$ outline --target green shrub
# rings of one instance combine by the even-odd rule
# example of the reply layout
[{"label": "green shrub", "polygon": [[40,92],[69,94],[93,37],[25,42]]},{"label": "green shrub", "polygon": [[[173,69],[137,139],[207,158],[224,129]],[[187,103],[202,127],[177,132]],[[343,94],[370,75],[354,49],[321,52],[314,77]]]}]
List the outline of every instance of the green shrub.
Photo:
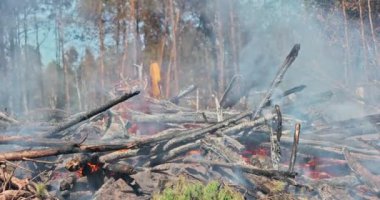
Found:
[{"label": "green shrub", "polygon": [[206,186],[198,182],[194,183],[194,182],[187,181],[184,177],[180,177],[177,182],[168,186],[160,193],[153,196],[153,200],[244,200],[243,196],[238,192],[227,186],[222,186],[219,182],[215,181],[210,182]]}]

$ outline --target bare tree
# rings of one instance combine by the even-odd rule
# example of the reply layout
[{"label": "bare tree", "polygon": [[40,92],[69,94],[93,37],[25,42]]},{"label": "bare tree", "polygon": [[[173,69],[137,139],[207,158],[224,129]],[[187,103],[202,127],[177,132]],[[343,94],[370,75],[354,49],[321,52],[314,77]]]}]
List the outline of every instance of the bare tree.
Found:
[{"label": "bare tree", "polygon": [[358,0],[359,9],[360,19],[360,28],[362,44],[362,48],[364,59],[365,64],[364,69],[367,76],[367,81],[369,78],[369,74],[368,67],[369,67],[367,47],[365,33],[364,23],[363,10],[362,0]]},{"label": "bare tree", "polygon": [[344,67],[345,83],[348,84],[349,84],[349,76],[350,72],[349,72],[351,60],[351,54],[349,38],[348,27],[347,15],[346,8],[346,1],[344,0],[342,0],[342,9],[344,20],[345,41],[345,69]]},{"label": "bare tree", "polygon": [[215,13],[216,39],[215,43],[216,53],[216,62],[217,82],[218,86],[217,90],[219,98],[223,93],[224,89],[225,76],[224,65],[225,58],[224,51],[224,42],[223,27],[222,22],[223,24],[222,15],[222,9],[219,1],[215,1]]},{"label": "bare tree", "polygon": [[379,53],[378,55],[377,41],[374,29],[374,26],[372,18],[372,10],[371,1],[369,0],[367,0],[368,10],[368,14],[370,25],[370,26],[372,37],[373,44],[375,52],[375,61],[378,66],[379,62],[379,57],[378,59]]}]

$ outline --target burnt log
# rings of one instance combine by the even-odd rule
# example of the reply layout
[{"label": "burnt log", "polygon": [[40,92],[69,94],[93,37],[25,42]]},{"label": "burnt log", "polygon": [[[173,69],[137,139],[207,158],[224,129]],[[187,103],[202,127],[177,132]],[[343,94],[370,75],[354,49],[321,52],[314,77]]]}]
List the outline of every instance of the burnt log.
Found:
[{"label": "burnt log", "polygon": [[175,104],[178,104],[180,99],[186,96],[198,88],[197,87],[196,85],[190,85],[190,86],[180,91],[176,96],[172,97],[169,101]]},{"label": "burnt log", "polygon": [[89,119],[94,116],[99,114],[120,103],[139,94],[141,92],[137,91],[131,93],[127,93],[121,96],[109,101],[106,103],[100,106],[99,107],[85,113],[81,114],[73,119],[67,122],[61,124],[57,127],[52,130],[51,130],[46,133],[42,135],[47,138],[62,137],[62,134],[59,133],[79,123]]},{"label": "burnt log", "polygon": [[183,145],[170,150],[170,151],[165,152],[165,151],[157,155],[153,156],[147,164],[144,165],[152,167],[166,162],[183,154],[191,150],[199,148],[201,144],[200,141],[196,141],[196,142]]}]

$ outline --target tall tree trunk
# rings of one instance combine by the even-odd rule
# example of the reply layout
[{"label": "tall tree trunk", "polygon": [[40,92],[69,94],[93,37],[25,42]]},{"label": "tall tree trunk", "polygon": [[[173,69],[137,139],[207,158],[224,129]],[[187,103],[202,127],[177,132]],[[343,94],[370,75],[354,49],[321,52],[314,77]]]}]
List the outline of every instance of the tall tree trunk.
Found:
[{"label": "tall tree trunk", "polygon": [[347,16],[346,9],[346,1],[344,0],[342,2],[342,9],[344,18],[344,22],[345,40],[345,65],[344,72],[345,80],[345,84],[350,84],[349,82],[351,59],[351,52],[349,39],[348,26]]},{"label": "tall tree trunk", "polygon": [[43,82],[43,72],[41,60],[40,46],[39,39],[39,28],[38,23],[36,18],[36,14],[34,15],[35,27],[35,35],[37,56],[38,64],[38,77],[39,75],[38,80],[41,94],[40,103],[42,107],[45,107],[46,105],[46,100],[45,102],[46,97],[45,94],[45,90]]},{"label": "tall tree trunk", "polygon": [[116,53],[119,54],[120,46],[120,40],[122,20],[123,20],[121,16],[122,6],[123,1],[117,1],[116,4],[116,21],[115,19],[116,27],[115,39],[116,47]]},{"label": "tall tree trunk", "polygon": [[[2,98],[8,97],[8,108],[12,112],[14,112],[14,106],[17,101],[17,97],[14,96],[19,93],[19,88],[11,85],[14,81],[20,83],[21,78],[18,80],[18,73],[14,73],[17,69],[16,58],[16,53],[17,37],[19,37],[17,30],[18,30],[19,21],[17,16],[13,16],[16,19],[15,23],[15,27],[10,28],[9,39],[10,66],[12,66],[12,69],[10,69],[13,73],[8,73],[5,67],[6,63],[5,56],[3,53],[5,53],[5,48],[4,44],[3,37],[4,32],[1,20],[0,18],[0,66],[1,70],[0,71],[2,76],[1,79],[3,87],[1,90],[4,94],[0,94]],[[9,91],[10,88],[14,88],[12,92]],[[4,104],[5,106],[5,101]]]},{"label": "tall tree trunk", "polygon": [[136,40],[136,63],[143,65],[142,54],[142,42],[140,25],[141,17],[142,19],[141,15],[142,11],[141,13],[142,6],[139,4],[143,1],[137,1],[139,0],[135,1],[135,20]]},{"label": "tall tree trunk", "polygon": [[59,27],[58,25],[59,30],[58,35],[59,35],[60,51],[61,61],[63,69],[63,75],[64,95],[64,106],[66,110],[70,111],[71,107],[71,103],[69,83],[69,76],[68,63],[65,54],[64,42],[65,44],[64,31],[63,12],[63,4],[61,0],[59,7]]},{"label": "tall tree trunk", "polygon": [[24,35],[24,57],[25,61],[22,72],[23,78],[21,81],[22,87],[21,92],[22,90],[22,102],[23,108],[25,113],[28,113],[28,93],[26,83],[27,85],[27,76],[28,78],[27,72],[30,68],[29,63],[28,49],[27,51],[28,42],[27,19],[26,9],[24,12]]},{"label": "tall tree trunk", "polygon": [[377,42],[376,36],[375,34],[373,22],[372,17],[372,10],[371,1],[369,0],[367,0],[368,10],[368,16],[369,18],[370,26],[372,37],[375,53],[375,60],[377,67],[379,63],[379,61],[380,61],[378,57],[380,56],[378,53]]},{"label": "tall tree trunk", "polygon": [[83,110],[82,101],[82,97],[80,88],[80,84],[78,75],[77,71],[74,71],[75,85],[77,94],[79,110],[81,111]]},{"label": "tall tree trunk", "polygon": [[178,90],[179,84],[178,80],[177,57],[177,31],[179,19],[179,13],[175,12],[175,10],[173,0],[168,0],[168,9],[170,22],[171,30],[171,49],[170,54],[169,65],[167,70],[166,83],[166,97],[169,98],[171,94],[170,93],[171,85],[170,81],[172,77],[172,73],[173,73],[174,85],[174,92],[175,94]]},{"label": "tall tree trunk", "polygon": [[[9,94],[10,87],[6,87],[7,84],[10,84],[11,81],[7,81],[7,79],[10,79],[9,74],[8,76],[7,70],[6,50],[5,37],[6,33],[5,24],[8,23],[4,21],[4,18],[0,18],[0,83],[2,87],[0,89],[0,103],[4,103],[3,105],[9,104],[8,105],[11,109],[13,105],[13,103],[11,100],[12,96],[9,97],[7,94]],[[4,4],[5,4],[4,1],[0,1],[0,12],[3,13],[5,9],[7,9]]]},{"label": "tall tree trunk", "polygon": [[230,37],[231,53],[231,57],[232,57],[231,61],[233,69],[233,74],[231,74],[231,78],[232,77],[235,75],[240,73],[239,65],[238,60],[238,52],[236,34],[236,30],[237,22],[236,17],[237,19],[236,13],[235,2],[233,1],[229,1],[229,7],[230,31]]},{"label": "tall tree trunk", "polygon": [[360,23],[360,28],[362,44],[362,48],[364,59],[365,66],[364,67],[365,72],[367,81],[370,79],[369,66],[366,41],[365,34],[364,26],[363,9],[362,4],[362,0],[358,0],[359,5]]},{"label": "tall tree trunk", "polygon": [[215,44],[216,52],[216,63],[218,87],[217,88],[218,97],[220,98],[224,91],[225,74],[224,69],[224,59],[225,61],[224,52],[224,46],[223,27],[221,18],[222,12],[219,1],[215,1],[216,5],[215,6],[216,10],[215,11],[215,16],[216,36],[216,40]]},{"label": "tall tree trunk", "polygon": [[[136,27],[136,0],[129,0],[129,14],[127,20],[128,21],[127,26],[125,30],[124,49],[124,51],[122,59],[122,63],[120,73],[121,73],[121,77],[125,77],[125,73],[127,66],[127,65],[128,52],[130,55],[131,61],[129,62],[128,63],[135,64],[136,64],[136,58],[137,44],[138,40],[135,27]],[[133,47],[130,48],[128,45],[129,34],[133,34]],[[129,73],[132,73],[133,69],[133,65],[128,68],[130,70]]]},{"label": "tall tree trunk", "polygon": [[98,8],[98,12],[99,16],[97,23],[98,23],[98,28],[99,46],[100,50],[99,59],[100,71],[99,75],[100,85],[101,90],[100,97],[101,102],[104,102],[104,94],[103,94],[105,90],[105,65],[104,61],[105,49],[104,41],[105,37],[105,32],[103,16],[103,3],[100,3]]}]

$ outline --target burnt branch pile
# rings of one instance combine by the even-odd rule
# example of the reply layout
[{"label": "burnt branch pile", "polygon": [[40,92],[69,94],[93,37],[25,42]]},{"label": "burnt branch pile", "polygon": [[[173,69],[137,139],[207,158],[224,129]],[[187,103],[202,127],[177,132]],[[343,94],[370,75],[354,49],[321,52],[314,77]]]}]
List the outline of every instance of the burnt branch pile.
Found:
[{"label": "burnt branch pile", "polygon": [[[296,44],[292,49],[259,103],[254,110],[242,111],[231,109],[223,110],[236,104],[241,97],[230,97],[233,86],[237,84],[238,75],[234,78],[221,99],[217,111],[192,109],[181,105],[181,101],[198,87],[191,85],[169,100],[161,100],[153,99],[140,92],[127,93],[111,100],[95,109],[68,117],[60,124],[42,123],[38,124],[39,129],[32,129],[30,124],[26,124],[0,112],[0,125],[4,133],[0,138],[1,151],[0,156],[0,181],[2,185],[0,196],[4,199],[35,198],[54,199],[58,198],[77,199],[86,197],[98,199],[106,198],[111,194],[117,195],[119,199],[151,199],[152,195],[162,192],[170,182],[177,180],[179,176],[184,176],[191,180],[206,183],[214,180],[218,180],[238,191],[247,199],[270,199],[279,196],[314,198],[321,199],[338,195],[346,197],[353,196],[349,190],[340,190],[341,185],[356,191],[368,190],[367,193],[354,192],[357,197],[369,197],[378,195],[380,190],[379,179],[364,163],[364,161],[380,159],[378,147],[370,141],[374,130],[351,131],[341,130],[342,125],[348,126],[352,121],[344,121],[324,124],[323,128],[317,129],[306,124],[301,130],[300,120],[285,114],[279,105],[271,106],[272,95],[283,80],[286,72],[297,57],[300,45]],[[283,97],[303,90],[306,86],[302,85],[283,92]],[[22,134],[25,130],[31,132],[27,136]],[[350,138],[350,142],[340,142],[344,139]],[[370,118],[377,122],[376,116]],[[358,121],[367,119],[352,119]],[[226,103],[234,99],[233,103]]]}]

